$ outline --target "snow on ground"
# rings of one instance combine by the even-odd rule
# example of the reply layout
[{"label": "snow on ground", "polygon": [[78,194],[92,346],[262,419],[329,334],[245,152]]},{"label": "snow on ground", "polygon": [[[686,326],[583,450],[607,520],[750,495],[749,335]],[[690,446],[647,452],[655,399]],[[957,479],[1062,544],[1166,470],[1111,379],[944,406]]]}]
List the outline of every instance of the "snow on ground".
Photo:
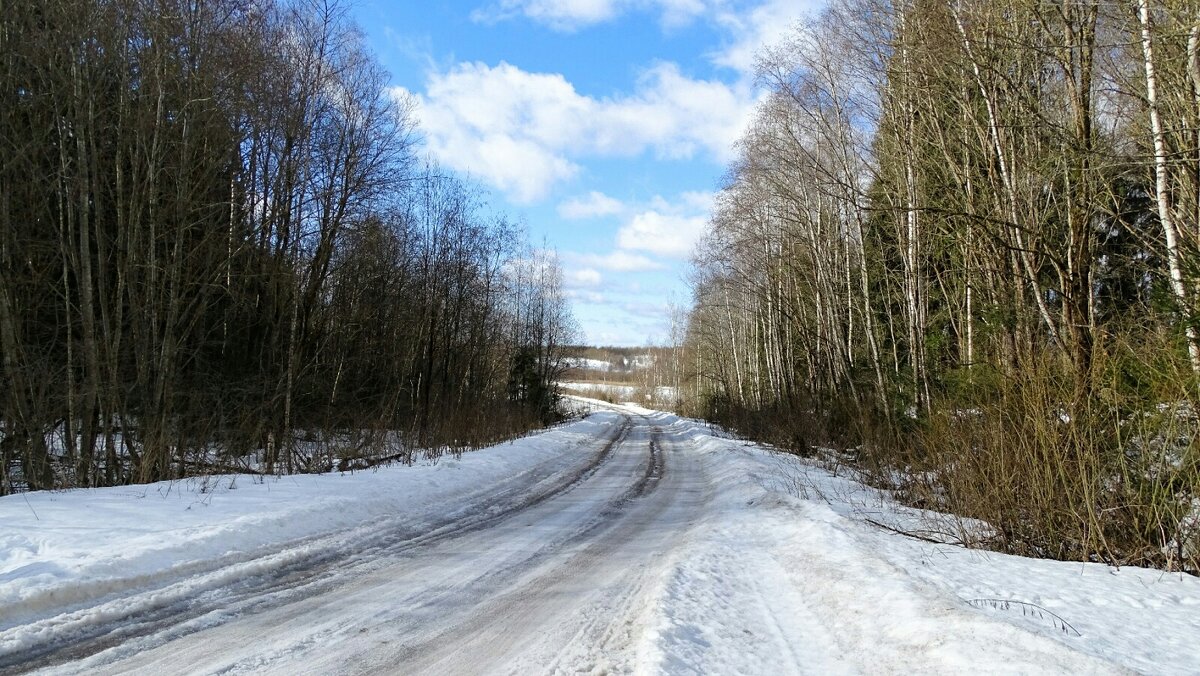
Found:
[{"label": "snow on ground", "polygon": [[[226,475],[124,487],[29,493],[0,497],[0,631],[50,612],[120,592],[186,576],[267,554],[280,544],[335,532],[344,532],[348,541],[384,519],[402,517],[414,526],[440,519],[478,501],[478,494],[495,491],[503,482],[515,483],[585,465],[590,455],[576,451],[616,416],[609,413],[477,452],[418,462],[411,466],[392,466],[346,474],[274,476]],[[288,549],[293,556],[312,553],[299,546]]]},{"label": "snow on ground", "polygon": [[[447,541],[424,559],[414,550],[393,569],[381,569],[382,583],[398,589],[360,620],[401,627],[429,611],[455,635],[454,612],[476,613],[476,633],[485,644],[494,633],[514,641],[494,656],[513,654],[536,672],[541,653],[558,655],[557,667],[586,668],[596,650],[612,650],[614,670],[641,673],[1124,673],[1200,673],[1200,579],[1142,569],[1034,560],[918,540],[872,525],[867,519],[902,529],[923,527],[930,515],[896,505],[887,495],[810,462],[737,440],[697,422],[659,412],[575,398],[575,405],[598,411],[586,420],[454,459],[352,474],[257,479],[227,476],[135,487],[28,494],[0,498],[0,654],[41,638],[23,630],[25,623],[177,579],[203,585],[205,571],[239,571],[237,565],[277,565],[279,558],[312,546],[352,546],[384,522],[422,524],[488,509],[501,486],[528,488],[587,467],[598,445],[631,417],[634,425],[595,478],[485,530]],[[402,598],[422,598],[420,589],[397,586],[403,570],[442,569],[437,551],[481,581],[507,578],[488,567],[506,561],[527,587],[464,587],[461,599],[406,619]],[[625,477],[663,480],[641,498],[610,500]],[[352,659],[358,620],[338,615],[347,632],[328,663]],[[608,601],[586,600],[599,580],[623,590],[614,571],[627,571],[631,586]],[[250,659],[246,671],[285,670],[297,665]],[[642,449],[654,450],[657,438],[663,471],[646,470]],[[529,555],[550,532],[563,543]],[[522,622],[511,626],[508,598],[522,609]],[[378,598],[385,588],[363,587],[363,599]],[[299,610],[282,616],[303,625]],[[608,527],[586,526],[591,514]],[[343,540],[318,536],[345,532]]]},{"label": "snow on ground", "polygon": [[584,382],[564,381],[557,384],[572,393],[584,395],[608,395],[614,398],[627,400],[634,398],[639,388],[633,385],[606,383]]},{"label": "snow on ground", "polygon": [[[713,506],[716,511],[667,570],[655,628],[641,647],[650,671],[683,673],[732,671],[749,663],[765,667],[740,670],[763,673],[778,666],[765,651],[778,642],[759,637],[803,637],[846,659],[840,662],[811,662],[812,652],[790,656],[810,673],[882,672],[1005,673],[1119,672],[1126,669],[1144,673],[1200,674],[1200,579],[1153,570],[1039,560],[922,541],[879,528],[866,519],[917,531],[926,525],[930,515],[900,506],[881,492],[803,460],[749,444],[696,431],[696,449],[710,463],[714,483],[721,487]],[[698,428],[697,423],[658,413],[666,428]]]},{"label": "snow on ground", "polygon": [[602,371],[606,372],[612,369],[612,364],[608,361],[589,358],[575,357],[567,357],[562,361],[567,368],[571,368]]},{"label": "snow on ground", "polygon": [[[641,387],[634,385],[610,383],[568,381],[562,381],[557,384],[564,389],[574,394],[593,397],[600,396],[608,396],[619,400],[632,401],[636,400]],[[654,396],[661,402],[675,401],[676,393],[676,388],[669,386],[654,387]]]}]

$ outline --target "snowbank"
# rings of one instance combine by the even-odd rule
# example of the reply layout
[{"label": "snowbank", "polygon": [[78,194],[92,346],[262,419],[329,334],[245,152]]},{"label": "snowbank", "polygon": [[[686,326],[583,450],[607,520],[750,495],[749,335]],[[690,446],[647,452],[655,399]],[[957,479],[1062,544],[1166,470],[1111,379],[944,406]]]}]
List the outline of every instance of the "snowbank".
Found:
[{"label": "snowbank", "polygon": [[[87,602],[95,602],[128,590],[166,585],[175,580],[229,567],[233,576],[248,573],[234,564],[260,560],[278,550],[282,555],[266,559],[262,565],[282,565],[283,559],[311,555],[315,548],[336,548],[348,541],[368,538],[384,522],[402,520],[407,527],[417,528],[453,517],[460,510],[477,507],[483,494],[501,492],[508,487],[527,488],[558,473],[576,471],[591,459],[589,448],[618,415],[611,412],[456,458],[444,456],[435,462],[419,461],[412,466],[391,466],[350,474],[297,475],[280,477],[226,475],[126,487],[30,493],[0,497],[0,631]],[[321,541],[336,533],[337,542]],[[219,585],[221,575],[208,581]]]},{"label": "snowbank", "polygon": [[[1200,579],[1154,570],[1030,559],[907,538],[869,522],[918,532],[935,516],[898,505],[882,492],[798,458],[713,434],[702,423],[651,412],[665,432],[689,436],[707,460],[714,487],[713,514],[663,573],[661,596],[653,611],[655,628],[640,645],[646,672],[874,673],[1111,673],[1130,669],[1145,673],[1200,673]],[[759,633],[788,639],[794,654],[782,658],[767,654],[779,641],[756,639]],[[832,652],[838,659],[821,661]]]}]

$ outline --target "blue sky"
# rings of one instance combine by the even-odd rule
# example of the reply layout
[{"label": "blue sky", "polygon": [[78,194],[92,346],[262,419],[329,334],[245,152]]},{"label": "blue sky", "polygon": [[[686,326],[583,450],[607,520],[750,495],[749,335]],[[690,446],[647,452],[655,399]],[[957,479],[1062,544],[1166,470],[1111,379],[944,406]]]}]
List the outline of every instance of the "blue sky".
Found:
[{"label": "blue sky", "polygon": [[398,94],[414,96],[424,141],[422,152],[441,165],[470,176],[490,190],[492,207],[525,224],[533,241],[555,248],[564,266],[566,287],[587,344],[636,345],[664,342],[669,336],[669,305],[688,306],[687,257],[701,231],[738,137],[750,120],[759,93],[754,86],[753,59],[760,46],[778,41],[796,21],[819,5],[819,0],[467,0],[441,3],[357,0],[354,11],[375,52],[391,73]]}]

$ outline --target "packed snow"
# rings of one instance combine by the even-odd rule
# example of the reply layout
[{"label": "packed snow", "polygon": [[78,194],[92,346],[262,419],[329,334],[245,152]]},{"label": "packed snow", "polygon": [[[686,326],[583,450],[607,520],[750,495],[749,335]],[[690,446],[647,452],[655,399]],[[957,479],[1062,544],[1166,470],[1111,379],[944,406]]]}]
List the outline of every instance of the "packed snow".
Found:
[{"label": "packed snow", "polygon": [[[345,474],[313,474],[282,476],[223,475],[124,487],[31,493],[0,498],[0,653],[21,647],[21,623],[150,585],[162,585],[237,564],[247,565],[273,555],[268,565],[278,565],[322,547],[338,547],[367,537],[381,522],[401,520],[415,528],[479,506],[482,498],[581,466],[588,458],[572,450],[591,440],[610,422],[603,415],[477,452]],[[207,587],[222,583],[224,578],[203,582]],[[331,543],[319,537],[337,534]],[[246,569],[236,568],[234,576],[246,574]]]},{"label": "packed snow", "polygon": [[[695,451],[705,456],[720,490],[712,508],[717,515],[695,531],[689,545],[676,553],[658,608],[657,628],[644,640],[651,671],[687,673],[734,670],[749,673],[1067,673],[1200,673],[1200,578],[1154,570],[1030,559],[907,537],[873,524],[919,533],[940,517],[898,505],[885,493],[817,465],[758,446],[697,432]],[[672,418],[674,425],[694,426],[698,423]],[[785,643],[792,649],[780,655],[775,650]]]},{"label": "packed snow", "polygon": [[[404,672],[821,673],[1199,673],[1200,579],[1152,570],[1034,560],[941,544],[896,533],[923,530],[938,516],[906,508],[846,473],[733,438],[696,421],[650,410],[577,399],[591,416],[540,434],[454,458],[356,473],[283,477],[223,476],[143,486],[0,497],[0,664],[65,673],[133,671],[262,672]],[[57,659],[50,648],[74,642],[90,647]],[[149,608],[163,611],[143,628],[130,628]]]}]

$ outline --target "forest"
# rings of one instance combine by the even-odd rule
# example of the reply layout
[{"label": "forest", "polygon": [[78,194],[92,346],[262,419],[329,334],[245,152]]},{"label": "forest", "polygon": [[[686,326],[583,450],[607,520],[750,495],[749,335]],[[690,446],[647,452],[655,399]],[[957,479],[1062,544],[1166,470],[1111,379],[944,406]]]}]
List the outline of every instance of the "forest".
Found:
[{"label": "forest", "polygon": [[217,471],[304,472],[366,466],[380,459],[410,459],[414,448],[459,450],[515,435],[555,419],[558,351],[574,337],[555,254],[529,245],[521,228],[490,210],[482,190],[421,161],[412,100],[396,94],[343,5],[333,0],[0,0],[0,495],[15,491],[149,482]]},{"label": "forest", "polygon": [[[782,447],[847,463],[915,506],[961,515],[959,539],[1021,554],[1200,571],[1200,6],[1193,0],[1015,0],[832,0],[757,59],[761,101],[728,171],[692,266],[693,307],[638,384],[668,393],[683,411]],[[343,4],[333,0],[0,0],[0,492],[142,483],[229,470],[279,474],[355,468],[491,443],[557,420],[557,379],[570,360],[620,356],[579,347],[557,258],[494,209],[482,188],[423,159],[414,99],[394,88]]]},{"label": "forest", "polygon": [[[1191,0],[1137,1],[834,0],[759,59],[759,79],[767,92],[724,183],[709,230],[694,256],[694,298],[684,348],[689,411],[801,453],[831,453],[918,506],[963,515],[961,538],[1023,555],[1200,570],[1200,81],[1200,6]],[[972,518],[988,528],[966,528]]]}]

